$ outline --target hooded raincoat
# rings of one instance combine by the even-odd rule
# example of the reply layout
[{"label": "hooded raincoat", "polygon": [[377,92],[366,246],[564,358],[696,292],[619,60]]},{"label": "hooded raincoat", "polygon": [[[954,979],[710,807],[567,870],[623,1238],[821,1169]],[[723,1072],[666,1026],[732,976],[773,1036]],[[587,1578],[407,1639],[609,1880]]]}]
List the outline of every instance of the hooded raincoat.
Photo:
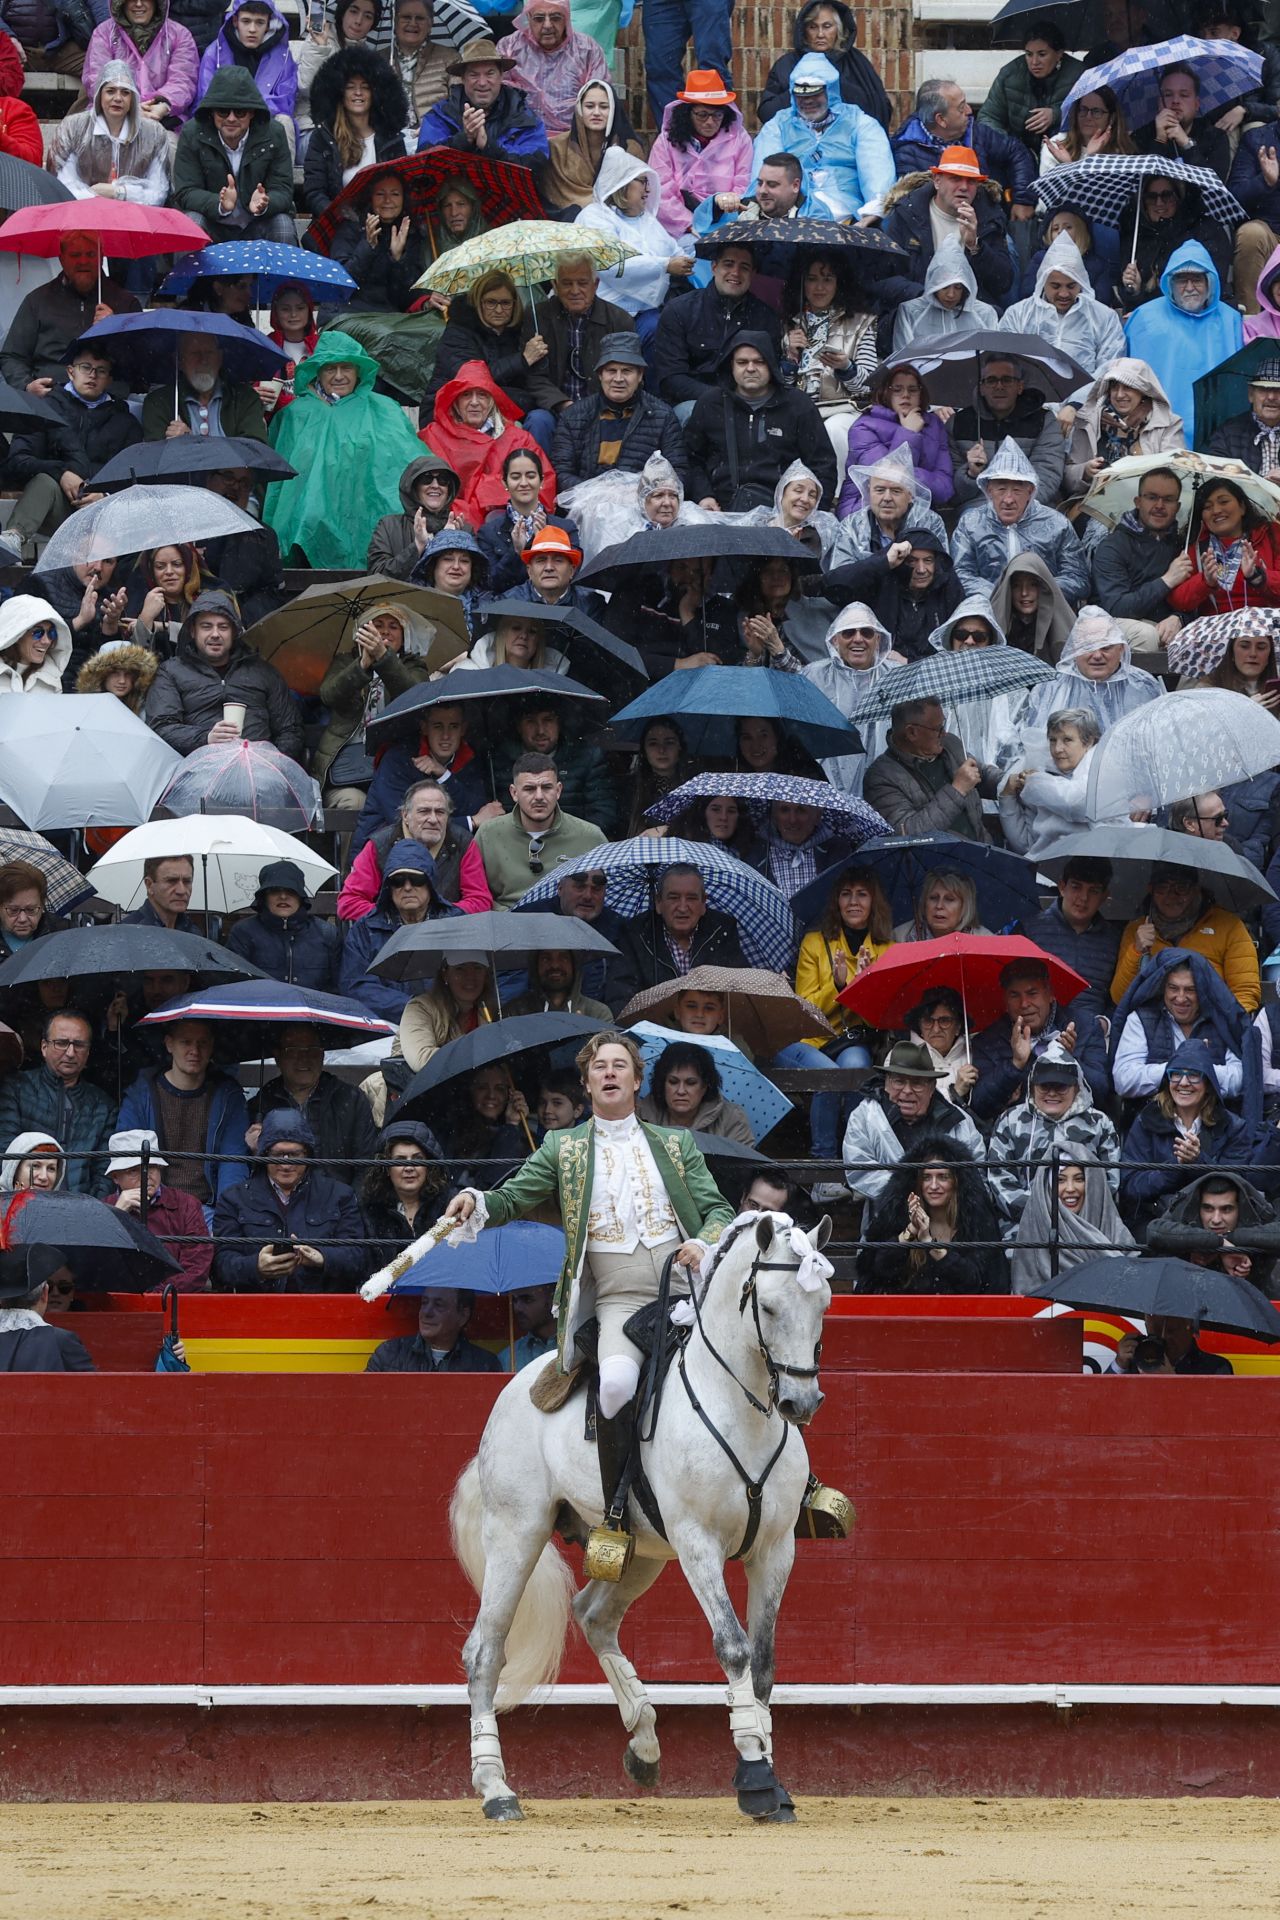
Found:
[{"label": "hooded raincoat", "polygon": [[[1006,565],[991,593],[993,611],[1010,644],[1039,655],[1046,655],[1064,645],[1075,622],[1075,615],[1051,572],[1036,552],[1018,555]],[[1013,583],[1017,576],[1034,576],[1040,590],[1038,603],[1034,614],[1025,623],[1012,605]]]},{"label": "hooded raincoat", "polygon": [[991,482],[1003,478],[1028,482],[1038,491],[1038,474],[1017,442],[1010,436],[1002,444],[976,481],[985,496],[983,503],[966,509],[959,518],[952,542],[952,554],[961,583],[967,592],[990,592],[1012,558],[1026,551],[1038,553],[1067,595],[1078,603],[1085,598],[1089,585],[1087,555],[1072,526],[1060,513],[1040,504],[1034,491],[1021,517],[1011,525],[1002,524],[988,500]]},{"label": "hooded raincoat", "polygon": [[419,558],[419,551],[414,540],[414,524],[418,506],[415,490],[417,483],[433,472],[439,474],[449,487],[448,501],[442,511],[430,514],[423,509],[428,537],[442,530],[459,488],[459,477],[446,460],[431,451],[416,455],[407,463],[397,484],[402,512],[384,515],[378,522],[370,539],[366,562],[368,571],[406,580]]},{"label": "hooded raincoat", "polygon": [[[1074,241],[1065,233],[1058,234],[1047,249],[1037,274],[1034,295],[1007,308],[999,325],[1007,331],[1033,335],[1071,355],[1081,365],[1095,375],[1108,362],[1124,355],[1124,330],[1117,314],[1097,300],[1083,259]],[[1066,275],[1080,287],[1080,295],[1064,315],[1045,298],[1044,287],[1050,273]]]},{"label": "hooded raincoat", "polygon": [[[1186,442],[1181,418],[1173,413],[1161,383],[1144,360],[1123,356],[1101,366],[1077,414],[1068,449],[1065,476],[1067,494],[1073,497],[1085,493],[1093,477],[1084,471],[1087,463],[1098,457],[1106,464],[1128,455],[1184,451]],[[1146,419],[1136,431],[1127,435],[1108,405],[1109,388],[1113,382],[1129,387],[1145,395],[1150,403]]]},{"label": "hooded raincoat", "polygon": [[581,88],[596,80],[609,84],[609,71],[602,49],[591,36],[572,27],[570,0],[537,0],[542,11],[553,10],[562,16],[566,31],[558,46],[550,53],[544,51],[530,33],[527,22],[528,6],[515,16],[515,30],[498,42],[497,53],[516,62],[507,77],[508,83],[524,90],[529,105],[541,120],[549,136],[567,133]]},{"label": "hooded raincoat", "polygon": [[1280,288],[1280,246],[1277,246],[1264,263],[1256,281],[1256,294],[1259,310],[1256,314],[1246,314],[1243,319],[1243,339],[1246,344],[1260,338],[1280,340],[1280,303],[1277,298]]},{"label": "hooded raincoat", "polygon": [[1019,1296],[1039,1288],[1055,1274],[1062,1274],[1091,1259],[1117,1255],[1137,1245],[1116,1206],[1108,1171],[1100,1166],[1085,1146],[1063,1155],[1059,1163],[1081,1166],[1085,1176],[1085,1195],[1079,1212],[1053,1202],[1054,1165],[1041,1166],[1033,1176],[1010,1252],[1011,1291]]},{"label": "hooded raincoat", "polygon": [[[1187,442],[1195,445],[1194,384],[1199,377],[1217,367],[1244,344],[1241,314],[1222,300],[1219,273],[1207,250],[1197,241],[1187,241],[1174,250],[1160,279],[1161,298],[1146,303],[1129,316],[1126,326],[1129,354],[1146,362],[1162,384],[1173,411],[1181,417]],[[1173,302],[1173,277],[1180,271],[1192,270],[1206,274],[1210,288],[1204,308],[1198,313],[1185,312]]]},{"label": "hooded raincoat", "polygon": [[661,129],[650,150],[649,163],[660,181],[661,193],[658,216],[671,238],[678,239],[689,232],[693,210],[707,198],[720,193],[743,193],[753,176],[753,142],[736,107],[723,107],[724,123],[711,139],[702,144],[692,135],[684,148],[674,144],[670,136],[671,118],[687,104],[676,100],[664,109]]},{"label": "hooded raincoat", "polygon": [[[804,667],[804,675],[848,718],[885,672],[902,662],[893,651],[893,638],[868,606],[858,601],[845,606],[830,623],[825,638],[827,658]],[[845,792],[861,795],[866,764],[884,750],[888,719],[858,726],[863,738],[864,752],[828,758],[821,763],[830,781]],[[874,626],[878,634],[876,661],[871,668],[860,670],[845,665],[834,644],[836,635],[848,627]]]},{"label": "hooded raincoat", "polygon": [[[1130,980],[1119,1001],[1111,1029],[1110,1052],[1115,1092],[1127,1099],[1151,1096],[1158,1088],[1168,1061],[1182,1043],[1192,1039],[1205,1045],[1213,1058],[1221,1090],[1235,1105],[1243,1101],[1246,1117],[1256,1120],[1261,1114],[1259,1037],[1247,1013],[1206,954],[1181,944],[1161,945]],[[1199,1009],[1189,1032],[1176,1023],[1165,1005],[1165,990],[1170,973],[1184,969],[1192,973]]]},{"label": "hooded raincoat", "polygon": [[[821,490],[821,480],[801,459],[795,459],[782,473],[775,489],[772,509],[765,506],[752,509],[740,517],[743,523],[781,528],[783,494],[789,485],[798,480],[808,480]],[[835,515],[817,506],[808,516],[796,536],[806,551],[818,554],[825,562],[839,534],[840,525]]]},{"label": "hooded raincoat", "polygon": [[[145,716],[149,727],[184,757],[206,745],[209,731],[223,716],[224,703],[232,701],[246,706],[242,735],[247,741],[268,741],[301,764],[305,754],[301,711],[277,669],[244,644],[242,622],[232,595],[222,589],[208,589],[196,595],[181,628],[174,657],[161,665],[148,695]],[[199,613],[222,613],[231,621],[235,638],[225,666],[214,666],[197,650],[194,638],[194,620]]]},{"label": "hooded raincoat", "polygon": [[[608,299],[632,315],[661,306],[669,287],[667,264],[674,252],[671,236],[656,214],[660,203],[660,179],[652,167],[622,148],[608,148],[603,157],[590,204],[582,209],[576,226],[603,231],[633,247],[636,256],[602,276],[601,287]],[[627,216],[611,201],[611,197],[640,176],[647,180],[649,192],[641,213]]]},{"label": "hooded raincoat", "polygon": [[[808,397],[782,384],[776,347],[770,334],[746,329],[731,340],[718,359],[718,385],[698,400],[686,425],[685,442],[689,457],[687,488],[699,500],[715,496],[722,509],[743,511],[767,503],[774,496],[782,470],[798,456],[820,480],[823,501],[833,498],[837,479],[835,457],[817,409]],[[735,351],[750,346],[765,360],[773,381],[759,401],[751,405],[735,389],[732,364]]]},{"label": "hooded raincoat", "polygon": [[272,23],[259,47],[251,50],[242,46],[232,31],[232,23],[246,0],[232,0],[219,33],[204,50],[199,66],[199,96],[203,96],[215,71],[224,66],[240,66],[253,77],[271,114],[292,119],[298,87],[298,69],[291,49],[288,23],[273,0],[252,0],[253,6],[260,10],[265,7],[272,17]]},{"label": "hooded raincoat", "polygon": [[929,491],[917,481],[910,449],[904,441],[867,466],[848,468],[844,485],[851,498],[860,497],[865,502],[869,497],[869,484],[873,477],[888,478],[909,489],[913,497],[903,522],[890,533],[882,528],[868,505],[859,506],[840,519],[840,533],[828,560],[832,568],[845,566],[871,555],[885,552],[891,544],[911,530],[924,527],[939,538],[947,549],[947,536],[940,517],[931,509]]},{"label": "hooded raincoat", "polygon": [[1160,1088],[1167,1091],[1170,1071],[1194,1072],[1202,1076],[1218,1104],[1212,1122],[1201,1115],[1190,1125],[1200,1146],[1197,1159],[1181,1163],[1174,1154],[1174,1142],[1187,1130],[1181,1120],[1167,1116],[1155,1098],[1145,1105],[1125,1136],[1122,1156],[1126,1166],[1122,1177],[1121,1199],[1130,1227],[1144,1230],[1169,1196],[1202,1175],[1207,1165],[1247,1165],[1254,1159],[1254,1129],[1224,1106],[1215,1063],[1202,1041],[1184,1041],[1170,1058]]},{"label": "hooded raincoat", "polygon": [[[1047,754],[1045,731],[1050,715],[1066,709],[1087,708],[1095,713],[1103,733],[1119,719],[1163,694],[1162,684],[1152,675],[1132,664],[1132,651],[1120,628],[1102,608],[1088,604],[1081,608],[1058,663],[1054,679],[1031,689],[1017,719],[1030,764],[1043,765]],[[1122,647],[1120,662],[1113,674],[1103,680],[1090,679],[1081,671],[1078,657],[1101,647]]]},{"label": "hooded raincoat", "polygon": [[339,991],[360,1001],[369,1011],[398,1025],[407,1003],[417,994],[425,994],[432,984],[434,970],[430,958],[424,954],[424,975],[410,980],[385,980],[367,971],[371,962],[403,923],[395,906],[390,880],[397,871],[413,870],[423,873],[431,884],[426,919],[456,916],[462,909],[446,901],[437,891],[434,860],[424,845],[416,841],[400,840],[387,853],[375,909],[350,925],[343,945],[340,966]]},{"label": "hooded raincoat", "polygon": [[[482,524],[487,514],[505,507],[509,498],[500,471],[509,453],[522,448],[536,453],[545,473],[538,497],[548,512],[554,511],[557,489],[555,472],[530,433],[518,425],[521,410],[496,382],[483,361],[466,361],[436,395],[433,419],[417,436],[459,476],[462,485],[455,507],[475,528]],[[477,388],[487,392],[493,401],[492,432],[464,424],[455,411],[462,394]]]},{"label": "hooded raincoat", "polygon": [[[48,167],[76,199],[97,198],[93,190],[96,184],[114,183],[117,198],[138,204],[163,205],[170,190],[169,141],[163,126],[141,114],[137,79],[133,68],[123,60],[108,60],[103,66],[90,110],[66,116],[57,124],[50,147]],[[133,98],[118,135],[113,136],[101,109],[101,90],[106,84],[128,88]]]},{"label": "hooded raincoat", "polygon": [[[974,330],[995,330],[1002,325],[996,308],[978,298],[977,282],[961,242],[949,234],[937,247],[926,269],[923,293],[899,306],[895,320],[892,349],[895,354],[939,339]],[[959,284],[965,288],[965,298],[957,309],[941,306],[936,296],[941,289]]]},{"label": "hooded raincoat", "polygon": [[169,19],[169,0],[157,0],[152,22],[145,30],[127,25],[126,0],[111,0],[109,17],[95,28],[88,42],[81,78],[86,97],[96,98],[105,65],[110,61],[124,61],[134,74],[143,105],[158,99],[166,100],[171,120],[180,125],[190,114],[197,96],[199,56],[196,44],[187,28]]},{"label": "hooded raincoat", "polygon": [[[62,678],[71,658],[72,640],[70,628],[47,601],[30,594],[19,594],[0,604],[0,694],[17,693],[61,694]],[[58,636],[40,666],[24,668],[17,658],[18,642],[35,626],[52,624]]]},{"label": "hooded raincoat", "polygon": [[[809,188],[830,206],[838,220],[877,215],[896,178],[896,168],[885,128],[869,113],[842,100],[840,73],[826,56],[806,51],[796,63],[789,78],[790,104],[764,124],[754,143],[752,178],[767,157],[784,150],[801,161]],[[795,103],[796,83],[823,84],[827,91],[827,115],[819,125],[804,119]]]},{"label": "hooded raincoat", "polygon": [[[1106,1180],[1112,1195],[1118,1195],[1120,1143],[1114,1123],[1093,1104],[1092,1089],[1073,1053],[1054,1040],[1038,1058],[1074,1075],[1076,1084],[1071,1106],[1062,1118],[1051,1118],[1042,1113],[1029,1095],[1004,1110],[991,1132],[990,1184],[1003,1220],[1010,1227],[1021,1218],[1035,1171],[1056,1153],[1063,1159],[1070,1160],[1075,1149],[1106,1167]],[[1000,1160],[1015,1163],[1007,1166],[996,1165]]]},{"label": "hooded raincoat", "polygon": [[[969,753],[985,768],[998,765],[1015,748],[1019,736],[1015,718],[1023,696],[1015,691],[944,706],[946,730],[962,739]],[[937,653],[950,653],[952,628],[963,618],[983,618],[994,631],[993,649],[1009,645],[987,594],[968,594],[929,637],[929,646]]]},{"label": "hooded raincoat", "polygon": [[[298,471],[298,479],[269,486],[264,502],[263,522],[275,531],[283,556],[298,547],[309,565],[325,568],[361,567],[378,518],[400,507],[398,476],[417,451],[417,440],[399,405],[373,391],[379,366],[352,337],[337,330],[322,333],[314,353],[296,370],[294,403],[272,421],[272,442]],[[324,398],[317,379],[323,369],[338,363],[354,364],[360,378],[355,391],[333,403]]]}]

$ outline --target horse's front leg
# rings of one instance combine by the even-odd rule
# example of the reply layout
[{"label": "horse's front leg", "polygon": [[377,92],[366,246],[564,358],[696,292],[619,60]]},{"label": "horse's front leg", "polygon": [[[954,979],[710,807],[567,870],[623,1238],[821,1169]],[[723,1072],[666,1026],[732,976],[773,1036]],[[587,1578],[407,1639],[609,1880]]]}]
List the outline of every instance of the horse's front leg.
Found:
[{"label": "horse's front leg", "polygon": [[[777,1620],[794,1559],[795,1545],[793,1532],[786,1531],[763,1548],[760,1542],[746,1563],[748,1586],[747,1616],[753,1686],[765,1740],[765,1756],[772,1764],[773,1754],[770,1702],[775,1674],[775,1640]],[[779,1786],[782,1796],[775,1819],[782,1820],[794,1819],[794,1806],[784,1787]]]},{"label": "horse's front leg", "polygon": [[630,1737],[622,1761],[627,1775],[639,1786],[651,1789],[660,1785],[660,1750],[656,1732],[656,1714],[646,1690],[632,1663],[622,1652],[618,1637],[620,1624],[630,1606],[655,1582],[667,1562],[636,1556],[619,1582],[594,1581],[580,1592],[574,1602],[574,1612],[586,1640],[595,1653],[616,1700],[623,1723]]}]

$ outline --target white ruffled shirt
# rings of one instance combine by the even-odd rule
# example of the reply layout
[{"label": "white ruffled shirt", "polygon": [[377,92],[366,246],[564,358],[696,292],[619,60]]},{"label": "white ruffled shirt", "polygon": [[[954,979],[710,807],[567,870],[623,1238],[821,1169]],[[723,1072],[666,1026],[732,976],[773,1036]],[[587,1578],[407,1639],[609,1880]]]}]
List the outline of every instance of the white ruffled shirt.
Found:
[{"label": "white ruffled shirt", "polygon": [[619,1120],[596,1119],[593,1185],[589,1205],[586,1246],[588,1252],[628,1253],[641,1244],[651,1248],[683,1235],[640,1121],[633,1114]]}]

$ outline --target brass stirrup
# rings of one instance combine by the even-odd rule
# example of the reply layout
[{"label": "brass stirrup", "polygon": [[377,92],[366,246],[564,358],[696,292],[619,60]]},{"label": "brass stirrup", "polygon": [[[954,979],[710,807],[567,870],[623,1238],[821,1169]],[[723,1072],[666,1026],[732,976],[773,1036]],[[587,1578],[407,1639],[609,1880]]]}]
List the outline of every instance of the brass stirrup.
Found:
[{"label": "brass stirrup", "polygon": [[796,1537],[803,1539],[846,1539],[852,1531],[855,1515],[853,1504],[846,1495],[837,1488],[825,1486],[811,1472],[795,1528]]},{"label": "brass stirrup", "polygon": [[630,1564],[635,1552],[635,1537],[621,1525],[611,1524],[612,1516],[606,1516],[606,1523],[591,1529],[587,1537],[584,1555],[584,1575],[589,1579],[616,1583],[622,1579]]}]

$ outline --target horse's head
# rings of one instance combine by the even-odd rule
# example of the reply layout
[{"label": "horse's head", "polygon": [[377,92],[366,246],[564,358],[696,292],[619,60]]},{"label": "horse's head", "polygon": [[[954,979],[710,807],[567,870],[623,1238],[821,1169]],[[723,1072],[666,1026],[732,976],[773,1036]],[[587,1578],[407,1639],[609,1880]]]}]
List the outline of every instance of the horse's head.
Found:
[{"label": "horse's head", "polygon": [[[831,1288],[822,1271],[807,1271],[830,1237],[831,1221],[825,1214],[811,1233],[801,1233],[785,1215],[765,1214],[754,1225],[752,1259],[742,1284],[739,1312],[753,1319],[778,1410],[786,1421],[804,1428],[814,1419],[824,1399],[818,1383],[823,1318],[831,1300]],[[803,1251],[797,1252],[795,1242],[803,1243]]]}]

